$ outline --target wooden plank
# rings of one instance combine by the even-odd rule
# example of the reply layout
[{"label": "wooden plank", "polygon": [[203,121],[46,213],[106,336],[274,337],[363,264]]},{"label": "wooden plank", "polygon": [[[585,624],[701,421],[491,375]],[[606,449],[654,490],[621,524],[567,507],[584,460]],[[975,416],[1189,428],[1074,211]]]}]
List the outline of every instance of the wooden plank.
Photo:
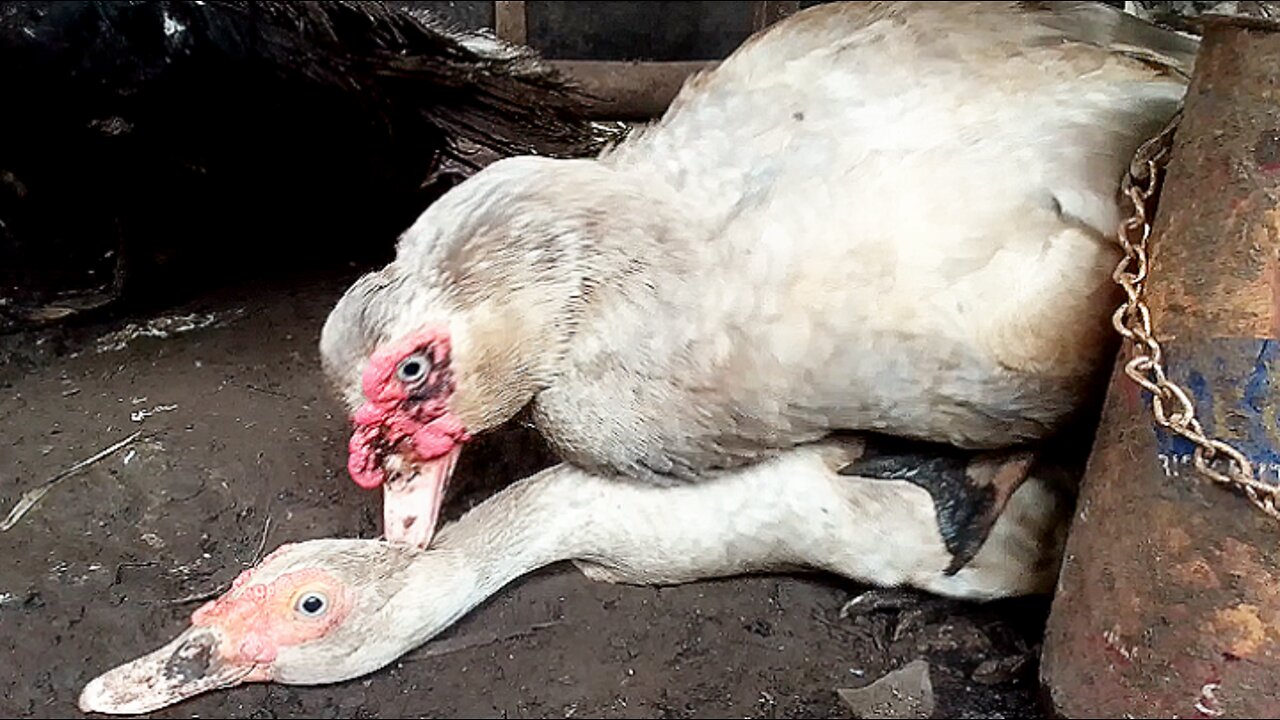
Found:
[{"label": "wooden plank", "polygon": [[501,39],[509,43],[520,45],[527,45],[528,27],[526,2],[519,0],[504,1],[494,0],[494,11],[495,33]]},{"label": "wooden plank", "polygon": [[660,62],[650,61],[592,61],[560,60],[550,62],[587,92],[599,99],[592,106],[592,115],[599,119],[645,121],[661,116],[691,74],[716,67],[719,62],[677,61]]},{"label": "wooden plank", "polygon": [[752,29],[757,32],[799,11],[799,1],[759,0],[751,2],[752,10]]}]

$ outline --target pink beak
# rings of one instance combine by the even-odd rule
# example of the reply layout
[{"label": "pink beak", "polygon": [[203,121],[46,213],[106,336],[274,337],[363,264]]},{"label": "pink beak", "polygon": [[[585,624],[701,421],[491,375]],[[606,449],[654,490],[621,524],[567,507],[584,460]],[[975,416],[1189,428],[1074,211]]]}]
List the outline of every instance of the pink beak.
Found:
[{"label": "pink beak", "polygon": [[383,483],[384,493],[384,537],[390,542],[412,545],[424,549],[430,544],[438,527],[441,507],[461,449],[461,444],[452,446],[445,454],[421,464],[408,473],[397,473]]}]

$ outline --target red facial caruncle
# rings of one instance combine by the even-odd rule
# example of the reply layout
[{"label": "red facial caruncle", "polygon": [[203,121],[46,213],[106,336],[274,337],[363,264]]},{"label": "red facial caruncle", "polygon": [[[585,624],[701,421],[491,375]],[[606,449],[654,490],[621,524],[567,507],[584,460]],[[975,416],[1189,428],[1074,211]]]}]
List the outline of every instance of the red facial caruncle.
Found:
[{"label": "red facial caruncle", "polygon": [[222,597],[207,603],[193,613],[191,620],[194,628],[210,627],[218,629],[226,640],[221,653],[228,662],[266,668],[275,661],[281,648],[301,644],[324,636],[346,618],[353,604],[350,591],[336,578],[319,569],[304,569],[277,577],[269,583],[250,585],[253,571],[245,571],[233,584],[232,590]]},{"label": "red facial caruncle", "polygon": [[426,331],[375,352],[362,377],[362,389],[368,402],[357,410],[353,417],[355,428],[349,447],[348,469],[357,484],[367,489],[379,487],[388,479],[384,464],[388,453],[401,453],[420,461],[433,460],[448,453],[455,444],[466,441],[465,430],[447,407],[447,402],[454,389],[450,360],[450,342],[446,332]]},{"label": "red facial caruncle", "polygon": [[441,328],[429,328],[375,351],[362,377],[362,389],[367,402],[353,414],[354,430],[349,446],[348,469],[355,483],[367,489],[384,487],[384,518],[386,539],[425,546],[433,535],[443,495],[462,444],[468,440],[466,429],[448,407],[455,388],[449,333]]}]

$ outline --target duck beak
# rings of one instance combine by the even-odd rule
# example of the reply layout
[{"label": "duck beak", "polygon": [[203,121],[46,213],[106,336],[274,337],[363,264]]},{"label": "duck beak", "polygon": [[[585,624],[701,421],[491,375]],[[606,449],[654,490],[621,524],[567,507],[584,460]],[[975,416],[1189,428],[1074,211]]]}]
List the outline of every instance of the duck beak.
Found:
[{"label": "duck beak", "polygon": [[223,651],[226,643],[220,632],[212,627],[192,627],[166,645],[153,652],[101,675],[86,685],[78,699],[81,711],[117,715],[132,715],[149,713],[206,692],[269,679],[269,669],[253,663],[228,662]]},{"label": "duck beak", "polygon": [[430,543],[437,529],[444,496],[448,487],[461,449],[461,445],[455,445],[445,454],[431,460],[418,463],[413,469],[406,472],[393,472],[391,478],[384,483],[384,537],[389,542],[406,544],[425,549]]}]

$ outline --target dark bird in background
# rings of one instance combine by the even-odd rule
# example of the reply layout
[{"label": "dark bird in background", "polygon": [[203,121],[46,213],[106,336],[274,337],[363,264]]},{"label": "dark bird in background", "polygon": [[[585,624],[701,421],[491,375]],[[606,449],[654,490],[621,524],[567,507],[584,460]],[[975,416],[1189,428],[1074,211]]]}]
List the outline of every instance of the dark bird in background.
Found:
[{"label": "dark bird in background", "polygon": [[0,5],[0,331],[54,320],[167,286],[188,292],[248,271],[264,277],[324,260],[389,258],[396,237],[439,194],[490,158],[519,154],[592,156],[622,131],[590,122],[584,114],[590,100],[530,50],[446,26],[424,12],[378,2],[165,1],[7,2]]}]

